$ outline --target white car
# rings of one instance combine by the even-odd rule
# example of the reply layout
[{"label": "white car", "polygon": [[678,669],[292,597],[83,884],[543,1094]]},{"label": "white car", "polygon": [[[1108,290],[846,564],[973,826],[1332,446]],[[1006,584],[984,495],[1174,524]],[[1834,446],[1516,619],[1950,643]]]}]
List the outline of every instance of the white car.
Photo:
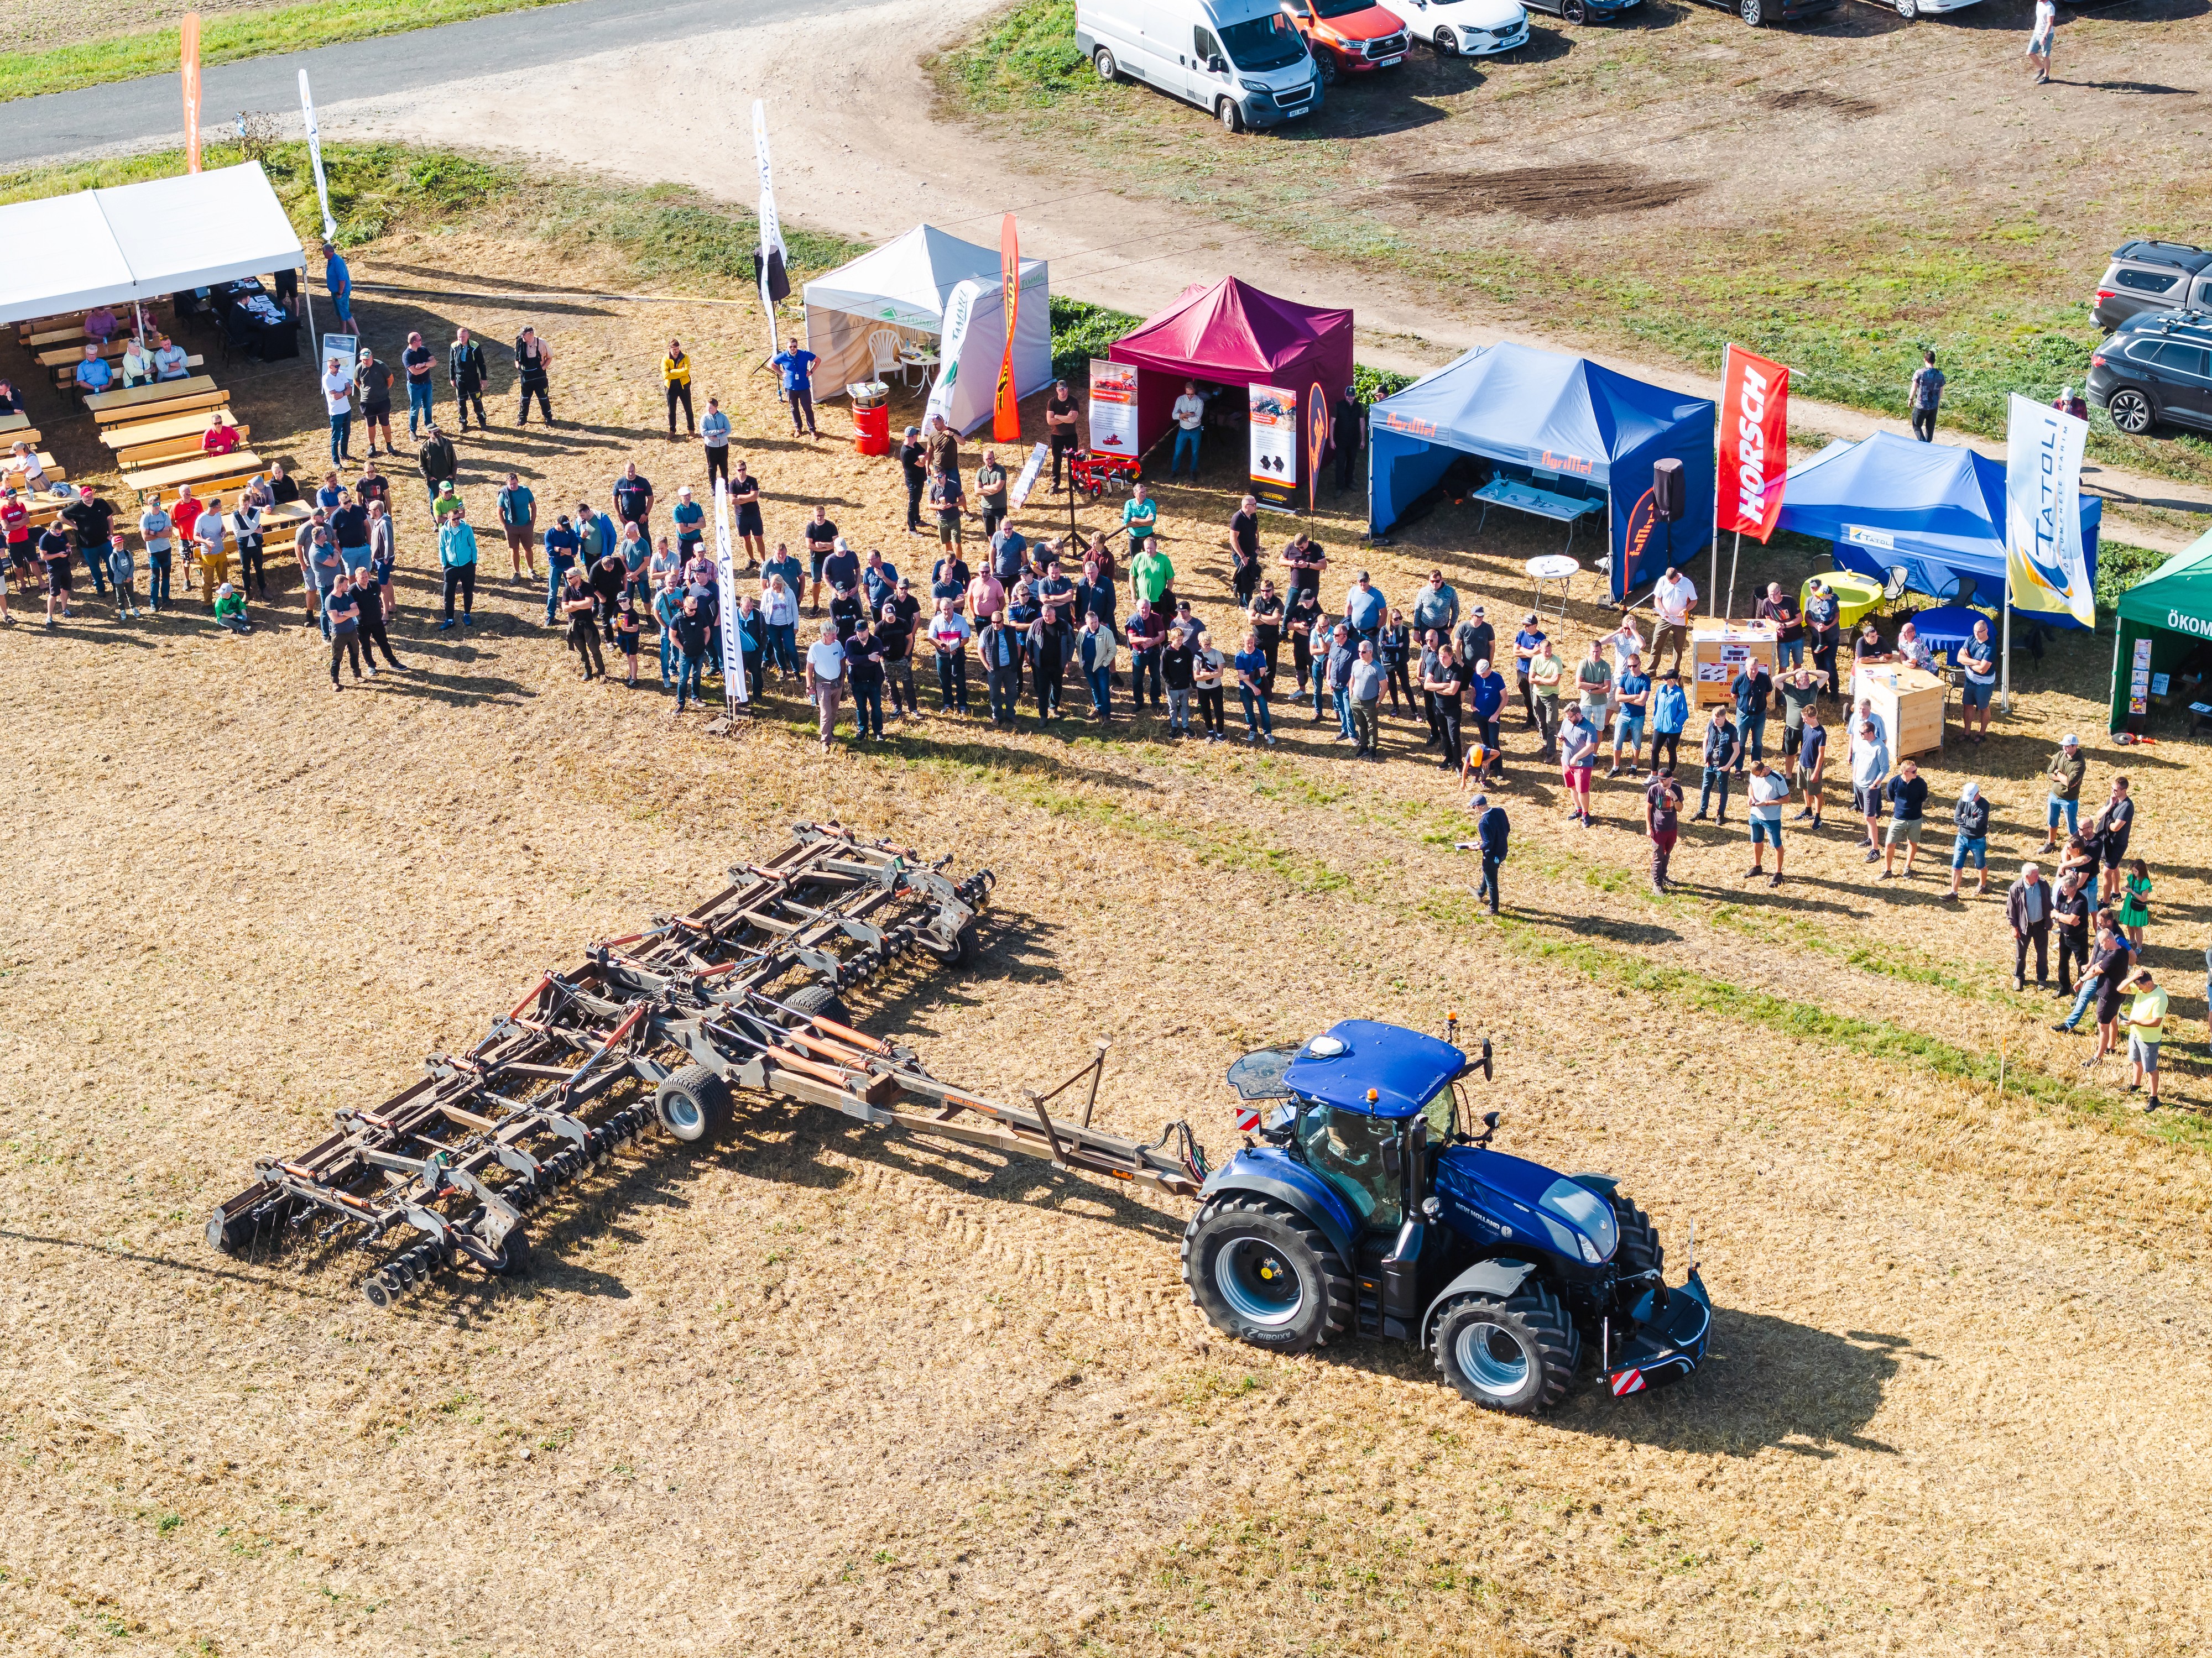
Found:
[{"label": "white car", "polygon": [[1415,39],[1425,42],[1444,55],[1485,56],[1512,51],[1528,43],[1529,27],[1527,12],[1519,0],[1376,0],[1380,8],[1397,18]]}]

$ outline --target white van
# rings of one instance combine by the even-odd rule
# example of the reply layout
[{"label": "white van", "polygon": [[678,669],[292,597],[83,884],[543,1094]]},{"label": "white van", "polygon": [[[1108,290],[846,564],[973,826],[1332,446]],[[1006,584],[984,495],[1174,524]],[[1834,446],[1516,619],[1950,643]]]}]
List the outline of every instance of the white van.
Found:
[{"label": "white van", "polygon": [[1322,104],[1322,83],[1316,66],[1301,37],[1276,0],[1077,0],[1076,39],[1103,80],[1136,79],[1206,109],[1232,132],[1313,113]]}]

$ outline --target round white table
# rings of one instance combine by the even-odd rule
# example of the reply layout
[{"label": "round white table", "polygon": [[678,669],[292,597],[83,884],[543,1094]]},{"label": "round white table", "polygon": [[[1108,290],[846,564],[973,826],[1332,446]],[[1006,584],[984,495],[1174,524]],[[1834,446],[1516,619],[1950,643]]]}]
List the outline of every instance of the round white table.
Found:
[{"label": "round white table", "polygon": [[1572,578],[1581,571],[1578,562],[1571,556],[1562,554],[1540,556],[1527,560],[1525,568],[1532,581],[1533,593],[1531,609],[1541,614],[1543,596],[1547,588],[1555,584],[1558,588],[1554,614],[1564,621]]}]

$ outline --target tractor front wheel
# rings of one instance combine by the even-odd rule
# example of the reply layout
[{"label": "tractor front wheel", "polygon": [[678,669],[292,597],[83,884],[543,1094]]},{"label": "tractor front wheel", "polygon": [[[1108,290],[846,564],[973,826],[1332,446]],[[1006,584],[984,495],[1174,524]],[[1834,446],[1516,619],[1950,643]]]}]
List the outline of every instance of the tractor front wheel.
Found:
[{"label": "tractor front wheel", "polygon": [[1236,1193],[1206,1205],[1186,1230],[1182,1254],[1183,1276],[1197,1305],[1212,1327],[1245,1343],[1282,1352],[1304,1352],[1340,1337],[1351,1325],[1354,1306],[1351,1278],[1336,1252],[1319,1230],[1285,1205],[1250,1193]]},{"label": "tractor front wheel", "polygon": [[1465,1399],[1484,1407],[1522,1414],[1540,1414],[1564,1396],[1575,1376],[1578,1347],[1571,1321],[1554,1294],[1540,1284],[1531,1283],[1504,1303],[1479,1294],[1457,1297],[1443,1309],[1434,1345],[1438,1367]]},{"label": "tractor front wheel", "polygon": [[1632,1201],[1616,1192],[1609,1198],[1620,1237],[1615,1258],[1620,1271],[1630,1275],[1649,1271],[1663,1271],[1665,1259],[1663,1248],[1649,1215]]}]

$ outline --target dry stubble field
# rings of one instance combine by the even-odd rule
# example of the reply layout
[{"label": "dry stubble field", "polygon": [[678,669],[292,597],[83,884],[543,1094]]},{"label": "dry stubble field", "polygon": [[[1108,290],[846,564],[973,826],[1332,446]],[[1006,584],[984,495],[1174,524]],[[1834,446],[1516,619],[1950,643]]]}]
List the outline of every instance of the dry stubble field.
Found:
[{"label": "dry stubble field", "polygon": [[[1996,900],[1947,911],[1929,877],[1876,889],[1841,832],[1794,839],[1788,886],[1741,885],[1742,842],[1701,832],[1676,860],[1687,891],[1649,896],[1625,788],[1602,792],[1601,829],[1570,835],[1550,785],[1517,768],[1507,918],[1476,914],[1456,796],[1395,726],[1393,764],[1352,772],[1301,723],[1272,756],[923,720],[878,753],[817,756],[791,714],[731,742],[669,721],[655,694],[579,683],[528,596],[495,581],[473,636],[429,632],[422,513],[404,490],[404,676],[331,697],[296,610],[234,642],[192,619],[8,635],[0,680],[20,721],[4,766],[18,824],[0,967],[6,1124],[0,1649],[43,1653],[1794,1653],[2188,1652],[2208,1636],[2196,1503],[2211,1455],[2203,1070],[2178,1066],[2179,1111],[2146,1126],[2009,986]],[[946,1074],[1010,1091],[1116,1042],[1102,1116],[1133,1131],[1188,1114],[1219,1156],[1231,1143],[1219,1072],[1237,1053],[1358,1012],[1495,1033],[1510,1150],[1622,1175],[1679,1252],[1689,1225],[1720,1309],[1713,1359],[1685,1388],[1624,1406],[1584,1395],[1540,1423],[1474,1412],[1408,1350],[1366,1345],[1286,1362],[1212,1340],[1176,1278],[1181,1206],[768,1110],[708,1154],[633,1153],[545,1226],[529,1282],[457,1281],[380,1315],[357,1297],[358,1260],[237,1264],[207,1251],[200,1222],[262,1153],[312,1140],[335,1105],[380,1099],[584,941],[691,901],[797,818],[832,817],[996,870],[999,913],[980,971],[890,986],[873,1009]],[[781,438],[745,310],[539,304],[566,428],[470,444],[467,499],[488,517],[490,469],[520,466],[547,498],[599,497],[625,456],[671,488],[698,459],[659,437],[653,348],[681,327],[768,480],[780,536],[813,497],[904,563],[893,470],[853,456],[836,410],[818,447]],[[2208,790],[2191,749],[2130,754],[2159,892],[2152,939],[2188,1042],[2201,1048]],[[2009,861],[2033,835],[2042,757],[2061,728],[2095,732],[2106,651],[2075,641],[1982,751]],[[1549,540],[1443,512],[1371,563],[1394,597],[1437,559],[1468,594],[1516,604],[1518,562]],[[539,251],[456,234],[362,249],[362,281],[544,279]],[[1207,492],[1166,492],[1170,551],[1219,616],[1231,466],[1217,454]],[[240,384],[246,417],[314,455],[305,371]],[[371,343],[465,321],[510,337],[513,308],[407,310],[368,300]],[[1356,565],[1348,522],[1324,514],[1323,540]]]}]

